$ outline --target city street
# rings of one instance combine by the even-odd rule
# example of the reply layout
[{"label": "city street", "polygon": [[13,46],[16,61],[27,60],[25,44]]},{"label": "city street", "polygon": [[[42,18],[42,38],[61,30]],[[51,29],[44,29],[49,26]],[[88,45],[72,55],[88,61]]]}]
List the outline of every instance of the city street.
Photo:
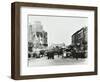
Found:
[{"label": "city street", "polygon": [[35,58],[30,58],[28,61],[28,65],[29,67],[36,66],[48,66],[61,65],[83,65],[87,63],[86,59],[81,59],[80,57],[77,61],[76,57],[75,59],[71,58],[63,58],[60,56],[61,57],[55,56],[54,58],[56,59],[48,59],[47,57]]}]

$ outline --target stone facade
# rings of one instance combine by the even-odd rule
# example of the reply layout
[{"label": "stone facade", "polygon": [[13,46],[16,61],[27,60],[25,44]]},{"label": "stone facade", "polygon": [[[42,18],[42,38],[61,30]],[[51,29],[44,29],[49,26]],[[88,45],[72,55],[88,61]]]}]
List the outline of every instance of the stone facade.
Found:
[{"label": "stone facade", "polygon": [[28,42],[29,42],[33,43],[33,47],[36,48],[40,48],[47,47],[48,46],[47,41],[47,31],[46,33],[43,29],[43,27],[40,21],[35,21],[35,23],[31,25],[29,25],[28,30]]}]

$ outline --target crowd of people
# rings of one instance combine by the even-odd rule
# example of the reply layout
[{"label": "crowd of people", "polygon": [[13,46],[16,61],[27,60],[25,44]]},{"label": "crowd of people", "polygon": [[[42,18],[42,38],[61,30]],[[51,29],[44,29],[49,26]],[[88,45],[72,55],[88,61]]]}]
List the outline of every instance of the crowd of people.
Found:
[{"label": "crowd of people", "polygon": [[31,46],[28,50],[29,51],[28,55],[28,58],[36,58],[47,57],[47,59],[55,59],[55,57],[53,56],[57,55],[58,57],[67,58],[76,58],[78,61],[78,58],[86,58],[86,53],[83,49],[83,51],[79,51],[76,47],[70,47],[64,48],[56,46],[57,47],[55,47],[51,49],[42,49],[35,51],[34,52]]}]

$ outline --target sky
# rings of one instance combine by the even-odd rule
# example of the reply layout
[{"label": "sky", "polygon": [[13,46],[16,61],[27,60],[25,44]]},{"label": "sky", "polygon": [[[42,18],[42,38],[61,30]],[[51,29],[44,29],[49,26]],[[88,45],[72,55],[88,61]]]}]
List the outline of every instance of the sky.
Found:
[{"label": "sky", "polygon": [[67,17],[63,16],[48,16],[44,15],[46,16],[36,15],[29,15],[28,18],[28,24],[34,24],[35,21],[40,21],[43,27],[44,31],[46,31],[48,34],[48,45],[54,44],[58,44],[65,43],[66,45],[70,45],[71,43],[71,37],[73,34],[74,33],[79,30],[83,27],[88,26],[88,18],[84,17],[71,17],[65,16]]}]

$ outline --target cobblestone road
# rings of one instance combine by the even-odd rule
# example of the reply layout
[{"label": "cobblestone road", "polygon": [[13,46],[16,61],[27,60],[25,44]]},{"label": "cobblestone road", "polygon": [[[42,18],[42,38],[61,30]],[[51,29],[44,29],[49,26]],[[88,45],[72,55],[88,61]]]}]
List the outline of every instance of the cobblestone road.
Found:
[{"label": "cobblestone road", "polygon": [[60,57],[56,56],[54,58],[56,59],[47,59],[47,57],[35,58],[33,58],[29,59],[28,64],[29,67],[36,66],[48,66],[61,65],[83,65],[87,63],[87,59],[80,59],[80,57],[77,61],[77,59],[65,58]]}]

